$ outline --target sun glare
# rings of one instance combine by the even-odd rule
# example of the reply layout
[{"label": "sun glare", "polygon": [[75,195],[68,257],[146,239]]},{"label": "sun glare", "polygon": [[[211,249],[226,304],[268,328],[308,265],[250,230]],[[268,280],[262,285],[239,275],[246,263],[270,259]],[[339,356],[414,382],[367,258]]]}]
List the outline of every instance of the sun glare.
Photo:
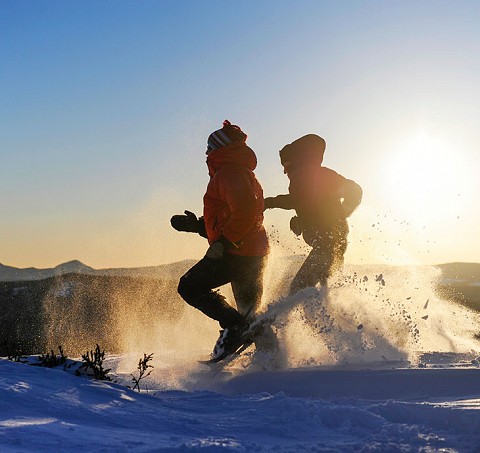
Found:
[{"label": "sun glare", "polygon": [[466,187],[466,173],[464,163],[457,150],[447,142],[431,136],[424,132],[402,144],[392,152],[386,162],[385,181],[386,194],[391,200],[393,210],[415,224],[424,226],[436,222],[454,221]]}]

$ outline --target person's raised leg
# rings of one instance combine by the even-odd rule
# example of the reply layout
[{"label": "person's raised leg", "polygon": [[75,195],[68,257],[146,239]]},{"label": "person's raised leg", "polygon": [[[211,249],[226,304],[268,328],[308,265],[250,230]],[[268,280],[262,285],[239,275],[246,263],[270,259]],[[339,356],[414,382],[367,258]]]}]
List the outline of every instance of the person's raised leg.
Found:
[{"label": "person's raised leg", "polygon": [[207,258],[203,258],[181,277],[178,287],[178,292],[185,301],[190,305],[196,308],[212,319],[217,320],[223,328],[235,325],[244,322],[244,317],[234,308],[228,304],[224,296],[217,291],[212,290],[231,281],[230,268],[225,262],[226,258],[218,260],[214,260]]}]

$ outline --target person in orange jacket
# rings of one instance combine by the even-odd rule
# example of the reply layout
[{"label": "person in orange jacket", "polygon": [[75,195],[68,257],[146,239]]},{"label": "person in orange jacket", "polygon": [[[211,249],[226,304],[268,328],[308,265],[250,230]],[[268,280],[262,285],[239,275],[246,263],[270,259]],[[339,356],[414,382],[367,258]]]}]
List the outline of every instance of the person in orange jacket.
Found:
[{"label": "person in orange jacket", "polygon": [[360,204],[363,193],[362,188],[355,182],[322,165],[326,145],[324,139],[314,134],[308,134],[283,147],[279,152],[282,166],[290,181],[288,194],[265,198],[265,209],[278,208],[296,210],[296,215],[290,220],[290,228],[298,236],[302,235],[306,243],[313,248],[291,283],[290,295],[304,288],[314,286],[319,283],[324,287],[332,273],[342,267],[347,246],[347,237],[349,230],[347,219]]},{"label": "person in orange jacket", "polygon": [[[207,142],[207,165],[210,178],[203,200],[203,215],[199,220],[193,212],[185,211],[185,215],[174,215],[171,219],[171,225],[178,231],[196,232],[208,239],[209,247],[204,257],[181,277],[177,291],[185,301],[219,323],[222,329],[213,353],[212,357],[220,355],[224,349],[232,349],[249,326],[261,301],[263,289],[263,275],[269,248],[267,236],[263,223],[264,201],[263,190],[254,173],[257,163],[256,154],[246,143],[247,135],[237,126],[225,120],[222,128],[211,133]],[[233,308],[219,292],[212,290],[228,283],[231,285],[237,308]]]}]

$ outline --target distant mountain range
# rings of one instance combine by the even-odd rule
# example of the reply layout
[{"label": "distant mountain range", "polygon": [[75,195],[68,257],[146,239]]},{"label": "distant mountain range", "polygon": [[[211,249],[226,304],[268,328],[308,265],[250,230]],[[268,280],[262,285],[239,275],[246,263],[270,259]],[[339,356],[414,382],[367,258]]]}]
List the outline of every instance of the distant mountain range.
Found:
[{"label": "distant mountain range", "polygon": [[[5,265],[0,263],[0,281],[25,281],[40,280],[72,273],[77,274],[101,276],[124,277],[136,277],[160,279],[165,280],[176,279],[187,271],[195,262],[195,260],[186,260],[169,264],[153,266],[130,268],[118,268],[96,269],[86,265],[77,260],[73,260],[48,269],[26,268],[17,268]],[[441,264],[434,266],[442,270],[442,278],[450,283],[457,282],[480,285],[480,263],[459,263],[451,263]],[[355,269],[369,266],[364,266],[353,266]],[[296,256],[291,258],[295,260],[301,258]]]},{"label": "distant mountain range", "polygon": [[101,276],[128,277],[139,277],[161,279],[174,279],[186,272],[195,262],[194,260],[187,260],[164,265],[133,268],[122,268],[96,269],[86,265],[76,259],[59,265],[53,268],[43,269],[31,268],[17,268],[5,265],[0,263],[0,281],[24,281],[41,280],[57,276],[69,274],[77,274]]},{"label": "distant mountain range", "polygon": [[[96,270],[78,261],[67,262],[50,269],[20,269],[0,264],[0,356],[7,356],[16,351],[26,354],[45,352],[62,345],[71,354],[80,355],[97,342],[113,354],[122,352],[130,340],[137,337],[154,338],[160,331],[166,332],[164,341],[168,340],[169,327],[180,319],[187,305],[177,292],[179,278],[195,263],[192,259],[164,265],[135,268],[105,269]],[[441,279],[435,282],[435,291],[444,299],[464,305],[476,312],[480,312],[480,263],[450,263],[434,266],[442,270]],[[431,275],[430,265],[412,267],[384,265],[346,265],[346,275],[358,275],[363,283],[367,275],[378,280],[382,274],[402,278],[410,272]],[[294,255],[280,260],[281,270],[278,281],[270,282],[270,297],[279,297],[305,257]],[[352,285],[359,284],[351,280]]]}]

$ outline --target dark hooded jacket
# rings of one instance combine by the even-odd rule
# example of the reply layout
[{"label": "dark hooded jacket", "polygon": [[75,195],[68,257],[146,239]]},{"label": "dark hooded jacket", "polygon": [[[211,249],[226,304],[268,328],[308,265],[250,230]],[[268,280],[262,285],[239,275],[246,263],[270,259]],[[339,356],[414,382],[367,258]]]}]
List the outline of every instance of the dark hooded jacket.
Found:
[{"label": "dark hooded jacket", "polygon": [[348,232],[347,216],[342,205],[342,199],[347,196],[344,192],[353,182],[348,180],[333,170],[319,165],[310,165],[293,169],[289,176],[290,180],[289,193],[294,208],[303,227],[303,235],[306,242],[311,245],[320,236],[336,231],[345,236]]},{"label": "dark hooded jacket", "polygon": [[358,184],[351,180],[326,167],[321,166],[318,161],[307,164],[287,166],[286,172],[290,180],[289,189],[289,194],[267,199],[269,208],[295,209],[305,241],[310,245],[319,244],[324,239],[333,236],[339,238],[346,238],[348,231],[347,219],[361,201],[362,195],[362,190]]}]

